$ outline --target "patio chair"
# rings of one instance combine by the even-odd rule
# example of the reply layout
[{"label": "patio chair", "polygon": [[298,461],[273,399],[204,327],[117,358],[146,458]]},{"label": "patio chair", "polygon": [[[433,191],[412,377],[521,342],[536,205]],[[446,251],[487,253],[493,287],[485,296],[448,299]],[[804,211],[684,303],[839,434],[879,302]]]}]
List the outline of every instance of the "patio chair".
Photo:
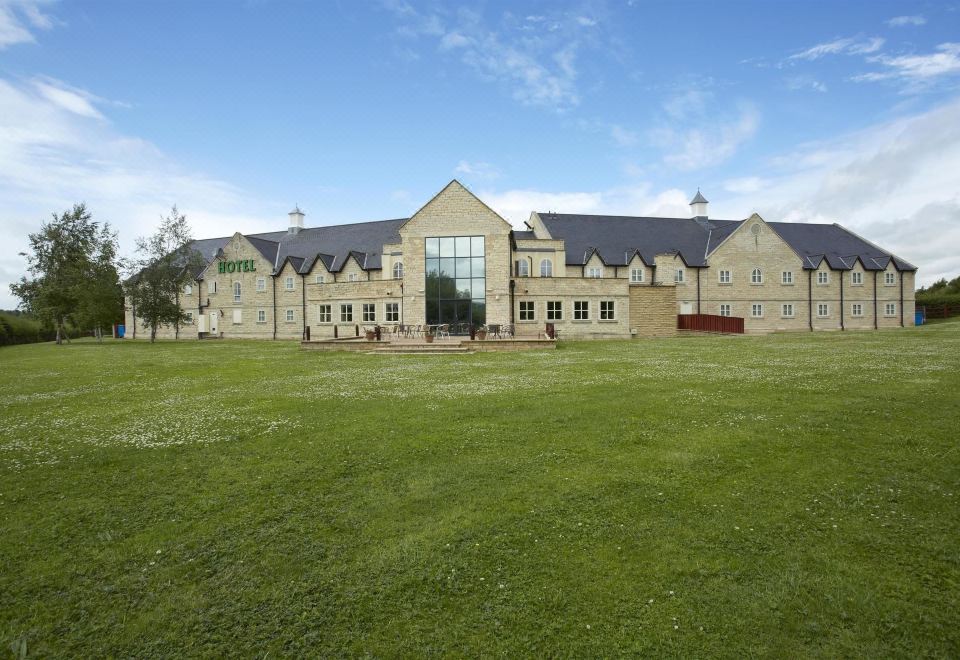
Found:
[{"label": "patio chair", "polygon": [[487,324],[488,338],[501,338],[501,324]]},{"label": "patio chair", "polygon": [[440,338],[450,338],[450,324],[443,324],[437,327],[437,336]]},{"label": "patio chair", "polygon": [[513,324],[507,324],[502,327],[501,333],[503,337],[507,337],[511,338],[511,339],[515,337],[515,328]]}]

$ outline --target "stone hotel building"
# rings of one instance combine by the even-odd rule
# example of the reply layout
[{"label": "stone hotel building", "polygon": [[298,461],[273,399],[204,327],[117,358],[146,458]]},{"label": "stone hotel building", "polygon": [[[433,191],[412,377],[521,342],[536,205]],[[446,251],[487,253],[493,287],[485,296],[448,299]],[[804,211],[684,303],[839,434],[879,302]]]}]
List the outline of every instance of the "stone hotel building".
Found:
[{"label": "stone hotel building", "polygon": [[[915,266],[839,225],[768,222],[756,214],[744,220],[719,220],[708,217],[708,202],[698,191],[687,218],[609,216],[532,212],[524,231],[516,230],[457,181],[453,181],[409,218],[310,228],[303,227],[304,213],[293,210],[287,230],[194,241],[206,264],[182,292],[179,302],[190,320],[183,326],[163,328],[159,337],[301,339],[309,332],[312,339],[355,335],[357,327],[450,323],[454,331],[485,324],[513,325],[517,337],[542,335],[551,323],[562,338],[624,338],[675,334],[678,313],[743,317],[745,332],[880,329],[913,325]],[[147,337],[143,324],[127,300],[127,337]]]}]

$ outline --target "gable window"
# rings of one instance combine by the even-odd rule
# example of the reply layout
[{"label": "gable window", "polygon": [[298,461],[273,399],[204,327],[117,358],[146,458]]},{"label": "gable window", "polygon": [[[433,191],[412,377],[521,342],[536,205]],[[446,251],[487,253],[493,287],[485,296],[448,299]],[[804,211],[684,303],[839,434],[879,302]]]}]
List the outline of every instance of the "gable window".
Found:
[{"label": "gable window", "polygon": [[207,294],[216,294],[217,290],[217,280],[208,280],[207,285]]},{"label": "gable window", "polygon": [[540,263],[540,277],[552,277],[552,261],[549,259],[542,259]]},{"label": "gable window", "polygon": [[535,321],[535,311],[534,313],[535,306],[533,301],[519,301],[519,321]]},{"label": "gable window", "polygon": [[319,323],[328,323],[332,322],[332,306],[328,304],[323,304],[317,306],[317,317]]},{"label": "gable window", "polygon": [[863,285],[863,272],[851,272],[851,285]]},{"label": "gable window", "polygon": [[782,271],[782,284],[789,285],[793,284],[793,271]]},{"label": "gable window", "polygon": [[193,313],[188,311],[185,315],[185,323],[190,324],[194,323],[193,322]]},{"label": "gable window", "polygon": [[395,262],[392,269],[393,279],[402,279],[404,275],[404,267],[402,262],[398,261],[399,262]]},{"label": "gable window", "polygon": [[191,284],[186,284],[183,289],[184,294],[187,295],[191,295],[192,293],[193,288]]},{"label": "gable window", "polygon": [[896,284],[896,275],[892,272],[886,272],[884,278],[884,283],[889,286]]},{"label": "gable window", "polygon": [[234,325],[239,325],[242,321],[242,310],[238,309],[234,309],[232,317],[233,317],[232,321]]},{"label": "gable window", "polygon": [[363,322],[376,322],[376,308],[375,304],[369,303],[364,303],[362,306],[362,318]]},{"label": "gable window", "polygon": [[721,316],[730,317],[732,314],[731,304],[719,304],[719,315]]},{"label": "gable window", "polygon": [[394,302],[392,303],[385,303],[385,322],[399,322],[399,303]]},{"label": "gable window", "polygon": [[517,277],[529,277],[529,262],[525,259],[521,259],[516,261],[516,273]]},{"label": "gable window", "polygon": [[290,291],[294,290],[294,277],[292,276],[288,276],[285,280],[285,290]]},{"label": "gable window", "polygon": [[558,321],[563,319],[563,314],[562,301],[547,301],[546,306],[546,317],[548,321]]},{"label": "gable window", "polygon": [[751,274],[751,284],[762,284],[763,282],[762,270],[758,268],[754,268]]},{"label": "gable window", "polygon": [[751,306],[751,316],[754,318],[762,318],[764,314],[763,313],[763,305],[759,303],[753,303]]},{"label": "gable window", "polygon": [[599,316],[600,320],[615,320],[615,301],[608,300],[606,301],[600,301],[599,306]]},{"label": "gable window", "polygon": [[829,272],[825,271],[819,271],[817,274],[817,285],[825,285],[829,284]]},{"label": "gable window", "polygon": [[321,274],[319,274],[315,276],[315,283],[318,284],[324,284],[325,282],[325,276]]},{"label": "gable window", "polygon": [[862,304],[854,303],[851,307],[851,312],[852,316],[857,317],[861,317],[863,314],[863,308]]},{"label": "gable window", "polygon": [[587,278],[603,278],[603,267],[588,267],[587,270]]},{"label": "gable window", "polygon": [[266,287],[265,286],[265,278],[261,277],[256,279],[256,292],[264,292]]},{"label": "gable window", "polygon": [[884,315],[889,317],[896,315],[896,303],[886,303],[884,310]]},{"label": "gable window", "polygon": [[589,320],[590,317],[589,312],[589,301],[574,301],[573,306],[573,320]]},{"label": "gable window", "polygon": [[257,323],[265,323],[266,321],[266,310],[260,308],[257,312]]},{"label": "gable window", "polygon": [[348,276],[348,281],[350,282],[354,282],[358,281],[358,274],[356,273],[350,273]]},{"label": "gable window", "polygon": [[642,283],[644,280],[644,268],[632,268],[630,272],[630,281],[633,283]]},{"label": "gable window", "polygon": [[241,282],[238,281],[234,283],[233,287],[234,291],[234,302],[237,303],[241,302]]},{"label": "gable window", "polygon": [[731,277],[731,270],[719,270],[719,284],[730,284],[732,280]]},{"label": "gable window", "polygon": [[819,303],[817,306],[817,316],[821,318],[825,318],[829,316],[829,304],[823,303]]},{"label": "gable window", "polygon": [[342,323],[353,322],[352,304],[340,304],[340,319]]},{"label": "gable window", "polygon": [[685,279],[685,273],[684,269],[680,268],[681,269],[676,269],[675,273],[674,278],[675,283],[684,283]]},{"label": "gable window", "polygon": [[783,304],[782,307],[781,316],[785,318],[790,318],[794,317],[794,304]]},{"label": "gable window", "polygon": [[295,313],[293,309],[287,309],[285,315],[286,321],[289,322],[293,322],[295,319]]}]

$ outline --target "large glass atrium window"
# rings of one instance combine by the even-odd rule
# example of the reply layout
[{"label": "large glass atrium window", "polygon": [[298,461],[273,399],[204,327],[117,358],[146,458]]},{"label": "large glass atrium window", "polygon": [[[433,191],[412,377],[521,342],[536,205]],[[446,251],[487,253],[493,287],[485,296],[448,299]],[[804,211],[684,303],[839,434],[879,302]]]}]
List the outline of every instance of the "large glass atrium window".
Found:
[{"label": "large glass atrium window", "polygon": [[426,319],[428,324],[451,324],[452,332],[466,332],[469,325],[481,325],[486,323],[485,304],[485,253],[484,236],[467,236],[463,237],[434,237],[425,239],[426,275],[425,289],[426,307]]}]

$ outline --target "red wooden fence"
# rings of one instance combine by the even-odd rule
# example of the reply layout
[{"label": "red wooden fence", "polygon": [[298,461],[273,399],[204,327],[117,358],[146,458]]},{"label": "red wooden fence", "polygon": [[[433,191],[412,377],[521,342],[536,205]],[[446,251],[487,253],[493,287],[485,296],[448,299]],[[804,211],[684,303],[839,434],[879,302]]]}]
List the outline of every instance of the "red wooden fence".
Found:
[{"label": "red wooden fence", "polygon": [[960,315],[960,305],[954,304],[936,304],[934,305],[925,305],[920,307],[924,312],[924,318],[928,319],[935,318],[945,318]]},{"label": "red wooden fence", "polygon": [[732,317],[715,315],[699,314],[679,314],[677,329],[684,330],[725,333],[744,333],[744,319],[740,317]]}]

